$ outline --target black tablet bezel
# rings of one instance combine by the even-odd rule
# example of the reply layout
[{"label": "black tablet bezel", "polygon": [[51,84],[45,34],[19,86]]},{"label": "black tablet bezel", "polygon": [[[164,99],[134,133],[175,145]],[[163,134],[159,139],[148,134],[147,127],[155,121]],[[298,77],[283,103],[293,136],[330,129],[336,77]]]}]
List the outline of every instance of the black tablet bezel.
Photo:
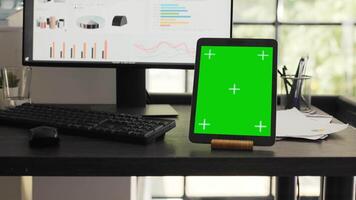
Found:
[{"label": "black tablet bezel", "polygon": [[[276,92],[277,82],[277,63],[278,45],[276,40],[270,39],[233,39],[211,38],[203,38],[198,41],[197,46],[197,50],[195,67],[194,82],[192,101],[191,118],[190,123],[189,138],[191,142],[198,143],[210,143],[212,139],[221,139],[244,140],[250,140],[254,142],[254,145],[261,146],[270,146],[274,144],[275,140],[276,118],[276,105],[277,97]],[[267,137],[245,136],[228,135],[214,134],[194,134],[194,124],[196,112],[196,107],[197,95],[199,76],[200,63],[201,49],[202,46],[230,46],[269,47],[273,47],[273,56],[272,85],[272,93],[271,100],[272,104],[271,121],[271,136]]]}]

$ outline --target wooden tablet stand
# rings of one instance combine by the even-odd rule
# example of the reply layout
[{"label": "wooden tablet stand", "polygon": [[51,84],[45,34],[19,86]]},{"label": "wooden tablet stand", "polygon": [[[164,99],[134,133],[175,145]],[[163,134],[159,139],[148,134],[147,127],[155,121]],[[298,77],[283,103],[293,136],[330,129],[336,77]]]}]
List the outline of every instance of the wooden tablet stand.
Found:
[{"label": "wooden tablet stand", "polygon": [[253,151],[253,147],[254,145],[253,141],[249,140],[234,140],[218,139],[214,139],[212,140],[211,141],[211,148],[215,150],[234,150],[249,151]]}]

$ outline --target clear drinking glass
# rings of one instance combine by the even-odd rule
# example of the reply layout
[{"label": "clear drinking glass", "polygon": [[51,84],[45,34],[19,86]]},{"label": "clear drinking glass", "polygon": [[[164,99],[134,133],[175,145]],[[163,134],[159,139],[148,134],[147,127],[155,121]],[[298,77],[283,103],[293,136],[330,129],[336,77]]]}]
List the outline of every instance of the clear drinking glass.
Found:
[{"label": "clear drinking glass", "polygon": [[20,105],[24,103],[31,103],[30,95],[30,91],[31,81],[32,72],[30,67],[24,67],[20,66],[22,67],[6,67],[2,68],[1,73],[3,89],[4,101],[5,106],[8,107],[12,107]]},{"label": "clear drinking glass", "polygon": [[311,78],[313,77],[305,75],[301,77],[296,77],[292,75],[281,76],[281,106],[285,109],[289,109],[295,107],[301,111],[304,112],[312,112],[311,105]]}]

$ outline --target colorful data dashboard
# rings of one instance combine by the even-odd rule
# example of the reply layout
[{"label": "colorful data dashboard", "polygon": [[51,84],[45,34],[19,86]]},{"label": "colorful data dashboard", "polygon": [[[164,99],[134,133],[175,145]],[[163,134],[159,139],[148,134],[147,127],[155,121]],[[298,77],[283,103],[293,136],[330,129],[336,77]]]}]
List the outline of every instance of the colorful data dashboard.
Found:
[{"label": "colorful data dashboard", "polygon": [[33,7],[33,25],[32,56],[31,60],[36,61],[112,62],[119,63],[195,63],[196,44],[198,39],[203,37],[226,38],[231,37],[231,0],[109,0],[35,0]]}]

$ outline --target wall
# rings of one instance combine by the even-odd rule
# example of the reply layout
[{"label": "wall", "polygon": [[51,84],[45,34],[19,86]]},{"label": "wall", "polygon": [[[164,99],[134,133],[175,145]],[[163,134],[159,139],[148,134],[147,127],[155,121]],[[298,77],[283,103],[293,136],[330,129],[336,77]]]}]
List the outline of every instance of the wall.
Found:
[{"label": "wall", "polygon": [[[31,96],[34,102],[39,103],[75,103],[110,104],[115,103],[116,99],[115,80],[115,70],[111,69],[99,69],[95,68],[91,69],[59,68],[53,68],[33,67],[32,94]],[[21,66],[22,46],[22,28],[0,28],[0,66]]]},{"label": "wall", "polygon": [[20,188],[21,178],[19,177],[0,177],[0,199],[5,200],[21,200],[21,186]]},{"label": "wall", "polygon": [[34,200],[131,200],[130,181],[131,177],[122,177],[120,178],[114,177],[58,177],[33,177],[33,194]]},{"label": "wall", "polygon": [[[47,68],[41,68],[33,67],[33,76],[31,94],[33,101],[37,103],[78,103],[107,104],[115,103],[115,71],[111,69],[81,69]],[[132,191],[130,191],[131,181],[130,177],[112,178],[95,178],[91,177],[72,178],[58,177],[54,178],[46,177],[33,177],[33,200],[50,200],[69,199],[84,200],[99,199],[98,196],[105,200],[121,199],[128,200],[132,197]],[[22,28],[0,28],[0,66],[20,66],[22,53]],[[21,177],[0,177],[0,199],[21,200]],[[27,190],[25,197],[28,196]],[[26,197],[25,200],[31,200]],[[55,194],[63,194],[60,196]]]},{"label": "wall", "polygon": [[75,103],[82,104],[80,103],[89,104],[113,104],[116,102],[115,75],[115,71],[111,69],[75,69],[69,68],[65,69],[61,68],[37,68],[33,67],[33,76],[31,94],[33,102],[38,103]]}]

